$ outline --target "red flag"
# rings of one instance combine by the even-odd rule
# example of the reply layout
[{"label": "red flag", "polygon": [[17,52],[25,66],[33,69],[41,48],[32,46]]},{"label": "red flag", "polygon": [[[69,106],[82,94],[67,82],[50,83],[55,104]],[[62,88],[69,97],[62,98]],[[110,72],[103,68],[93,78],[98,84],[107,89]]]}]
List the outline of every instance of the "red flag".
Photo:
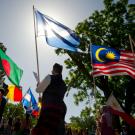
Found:
[{"label": "red flag", "polygon": [[111,106],[111,112],[114,114],[119,116],[124,120],[130,125],[134,127],[135,127],[135,119],[131,116],[125,113],[123,109],[121,107],[117,100],[114,96],[115,95],[111,94],[106,103],[106,105]]}]

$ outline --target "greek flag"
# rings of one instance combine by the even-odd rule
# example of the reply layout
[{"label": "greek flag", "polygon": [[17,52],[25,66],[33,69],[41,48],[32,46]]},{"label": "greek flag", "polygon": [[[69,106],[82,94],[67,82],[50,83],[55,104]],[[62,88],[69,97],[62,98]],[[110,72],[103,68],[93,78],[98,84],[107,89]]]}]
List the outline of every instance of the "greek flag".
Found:
[{"label": "greek flag", "polygon": [[37,10],[35,10],[36,21],[37,27],[37,36],[45,36],[47,44],[54,47],[58,48],[67,49],[65,50],[75,51],[73,52],[77,51],[77,49],[80,43],[80,40],[75,33],[76,32],[74,32],[70,29],[64,25],[60,23],[48,16],[43,14]]}]

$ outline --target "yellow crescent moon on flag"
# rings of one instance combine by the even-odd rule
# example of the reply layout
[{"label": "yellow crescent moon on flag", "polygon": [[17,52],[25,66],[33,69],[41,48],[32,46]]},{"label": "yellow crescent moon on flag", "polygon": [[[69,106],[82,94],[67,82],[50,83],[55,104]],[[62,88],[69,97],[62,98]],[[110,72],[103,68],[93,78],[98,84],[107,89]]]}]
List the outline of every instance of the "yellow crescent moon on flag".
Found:
[{"label": "yellow crescent moon on flag", "polygon": [[96,54],[96,59],[100,62],[104,62],[101,58],[100,60],[99,53],[103,50],[107,50],[104,48],[101,48],[97,49],[96,53],[95,56]]}]

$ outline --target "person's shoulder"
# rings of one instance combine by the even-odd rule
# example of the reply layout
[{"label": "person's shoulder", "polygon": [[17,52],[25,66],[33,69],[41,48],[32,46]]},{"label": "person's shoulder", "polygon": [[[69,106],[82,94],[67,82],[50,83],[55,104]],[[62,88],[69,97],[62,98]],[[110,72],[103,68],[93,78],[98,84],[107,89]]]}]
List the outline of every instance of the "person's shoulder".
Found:
[{"label": "person's shoulder", "polygon": [[51,79],[51,75],[49,74],[47,75],[46,75],[45,79]]},{"label": "person's shoulder", "polygon": [[49,74],[44,77],[44,78],[52,76]]}]

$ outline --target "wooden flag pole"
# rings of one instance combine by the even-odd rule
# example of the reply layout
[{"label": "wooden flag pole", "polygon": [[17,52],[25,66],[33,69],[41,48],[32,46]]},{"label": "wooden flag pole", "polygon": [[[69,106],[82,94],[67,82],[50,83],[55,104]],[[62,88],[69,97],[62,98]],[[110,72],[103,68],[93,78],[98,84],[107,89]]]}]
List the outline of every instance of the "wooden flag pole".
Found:
[{"label": "wooden flag pole", "polygon": [[[33,5],[33,14],[34,22],[34,26],[35,40],[35,44],[36,50],[36,54],[37,68],[37,72],[39,80],[38,84],[40,82],[40,78],[39,67],[39,63],[38,54],[37,41],[37,32],[36,27],[35,14],[35,9]],[[41,93],[39,93],[39,97],[41,97]]]}]

